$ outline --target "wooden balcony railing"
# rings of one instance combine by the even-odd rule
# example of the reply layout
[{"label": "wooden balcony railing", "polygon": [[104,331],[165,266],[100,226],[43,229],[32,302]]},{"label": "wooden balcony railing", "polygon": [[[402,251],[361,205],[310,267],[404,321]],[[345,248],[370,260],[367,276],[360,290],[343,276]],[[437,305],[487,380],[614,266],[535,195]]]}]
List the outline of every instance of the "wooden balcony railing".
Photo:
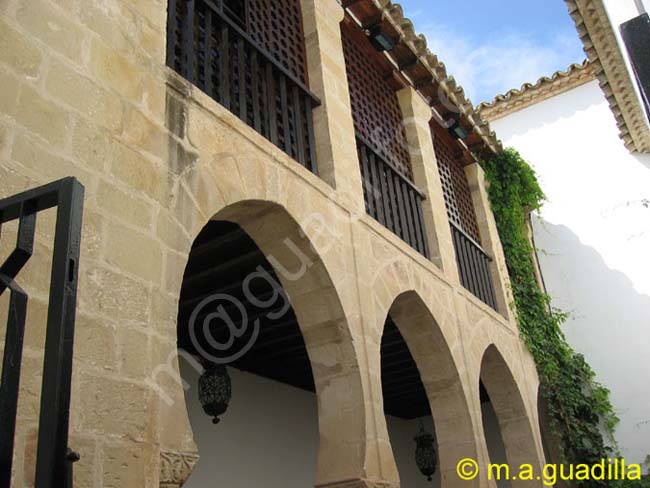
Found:
[{"label": "wooden balcony railing", "polygon": [[194,84],[305,167],[316,174],[316,162],[312,110],[321,103],[319,99],[309,91],[307,87],[253,40],[223,9],[222,2],[213,2],[209,0],[169,0],[167,64],[187,80]]},{"label": "wooden balcony railing", "polygon": [[365,203],[367,213],[410,245],[424,256],[429,257],[429,253],[422,209],[422,201],[426,198],[424,193],[419,189],[408,179],[397,171],[393,166],[378,155],[367,142],[357,135],[357,146],[361,168]]},{"label": "wooden balcony railing", "polygon": [[490,267],[492,259],[482,247],[455,224],[450,222],[452,234],[460,277],[461,284],[479,299],[497,311],[497,305]]}]

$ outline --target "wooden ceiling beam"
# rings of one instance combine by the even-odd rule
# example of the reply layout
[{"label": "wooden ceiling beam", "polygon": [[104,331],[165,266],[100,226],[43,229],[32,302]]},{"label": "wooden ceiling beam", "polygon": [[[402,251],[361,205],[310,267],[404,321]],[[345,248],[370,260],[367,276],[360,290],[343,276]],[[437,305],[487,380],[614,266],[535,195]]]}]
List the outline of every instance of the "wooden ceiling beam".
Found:
[{"label": "wooden ceiling beam", "polygon": [[351,7],[360,2],[362,0],[342,0],[341,4],[344,9],[350,8]]},{"label": "wooden ceiling beam", "polygon": [[416,91],[420,91],[422,90],[424,86],[430,85],[433,81],[433,77],[430,73],[426,76],[424,76],[415,80],[413,80],[413,84]]}]

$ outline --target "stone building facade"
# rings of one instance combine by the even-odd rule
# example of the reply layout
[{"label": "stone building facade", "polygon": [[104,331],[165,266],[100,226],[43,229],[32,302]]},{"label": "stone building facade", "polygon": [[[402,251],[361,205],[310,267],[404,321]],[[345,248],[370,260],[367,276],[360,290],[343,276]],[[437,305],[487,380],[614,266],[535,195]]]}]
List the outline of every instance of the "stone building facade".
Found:
[{"label": "stone building facade", "polygon": [[[415,183],[425,196],[421,208],[430,258],[424,256],[366,213],[340,27],[349,7],[378,13],[380,21],[398,33],[399,49],[409,49],[436,89],[472,134],[466,140],[473,153],[487,155],[500,149],[497,140],[404,17],[398,7],[387,1],[300,0],[310,90],[321,101],[312,114],[317,176],[168,66],[167,2],[163,0],[5,0],[0,5],[0,191],[1,198],[67,176],[75,176],[86,188],[70,422],[70,446],[82,455],[74,470],[75,487],[180,487],[198,459],[178,368],[177,321],[179,297],[192,244],[209,220],[229,221],[241,226],[274,265],[295,312],[309,356],[317,396],[320,439],[317,487],[396,487],[400,484],[383,413],[380,347],[385,318],[390,314],[416,362],[435,422],[443,486],[493,486],[484,470],[471,482],[459,480],[455,466],[463,457],[475,458],[483,469],[489,461],[482,425],[479,382],[486,387],[497,414],[508,459],[512,465],[543,463],[537,408],[538,379],[533,361],[521,340],[509,303],[508,276],[480,165],[468,160],[464,168],[483,248],[490,255],[495,307],[486,305],[462,285],[430,128],[435,103],[424,99],[416,82],[396,90]],[[14,486],[32,486],[47,284],[42,270],[49,269],[53,214],[40,216],[35,254],[19,281],[31,293],[13,468]],[[14,230],[9,225],[3,232],[3,254]],[[2,296],[2,325],[7,306]],[[540,484],[512,481],[512,486]]]}]

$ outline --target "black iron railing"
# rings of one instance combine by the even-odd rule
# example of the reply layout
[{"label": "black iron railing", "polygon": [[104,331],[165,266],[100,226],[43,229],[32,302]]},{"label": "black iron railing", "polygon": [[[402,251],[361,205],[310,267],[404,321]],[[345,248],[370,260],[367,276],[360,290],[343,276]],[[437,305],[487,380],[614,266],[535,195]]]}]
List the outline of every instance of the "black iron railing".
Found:
[{"label": "black iron railing", "polygon": [[[10,295],[0,388],[0,488],[9,488],[11,484],[13,454],[28,296],[15,280],[32,255],[37,213],[57,206],[57,215],[51,273],[42,382],[35,477],[35,486],[41,488],[72,488],[72,463],[80,457],[68,448],[68,434],[76,302],[84,188],[75,178],[68,178],[0,201],[0,230],[3,223],[19,220],[17,241],[14,250],[0,267],[0,295],[10,289]],[[33,323],[29,326],[42,327],[46,324]],[[47,270],[40,270],[44,276]]]},{"label": "black iron railing", "polygon": [[424,193],[414,185],[411,181],[401,174],[389,163],[378,155],[367,142],[357,135],[357,148],[360,160],[364,194],[364,199],[367,213],[398,236],[423,255],[429,258],[429,253],[422,209],[422,201],[426,198]]},{"label": "black iron railing", "polygon": [[209,95],[301,164],[316,174],[316,162],[312,110],[321,103],[319,99],[312,94],[306,86],[253,40],[223,8],[222,3],[208,0],[169,0],[167,59],[168,66]]},{"label": "black iron railing", "polygon": [[485,303],[497,311],[497,304],[490,266],[492,259],[482,247],[457,226],[450,222],[452,234],[460,277],[462,285],[478,298]]}]

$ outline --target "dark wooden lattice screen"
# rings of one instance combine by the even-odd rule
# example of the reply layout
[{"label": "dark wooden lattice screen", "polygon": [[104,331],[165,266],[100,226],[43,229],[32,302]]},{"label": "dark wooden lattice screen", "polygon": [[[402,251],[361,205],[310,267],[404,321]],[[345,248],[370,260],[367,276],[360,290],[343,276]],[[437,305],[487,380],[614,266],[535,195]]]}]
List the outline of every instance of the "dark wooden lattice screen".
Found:
[{"label": "dark wooden lattice screen", "polygon": [[247,12],[247,30],[250,35],[259,45],[270,53],[288,70],[307,86],[307,68],[301,8],[299,0],[248,0],[246,4]]},{"label": "dark wooden lattice screen", "polygon": [[[222,4],[209,0],[169,0],[167,64],[229,110],[304,166],[315,172],[316,166],[312,113],[312,109],[320,103],[305,85],[306,73],[300,9],[288,7],[298,5],[298,0],[252,0],[248,3],[229,1]],[[259,24],[261,30],[249,34],[241,27],[246,24],[241,15],[253,18],[265,18]],[[281,5],[290,10],[282,21],[276,20],[280,15]],[[277,52],[277,56],[260,45],[256,37],[262,42],[267,42],[271,50]],[[282,37],[291,32],[292,40]]]},{"label": "dark wooden lattice screen", "polygon": [[407,142],[402,120],[402,114],[395,92],[373,60],[373,49],[366,37],[354,35],[354,27],[343,25],[342,30],[342,38],[350,95],[352,113],[357,134],[367,142],[379,155],[390,163],[403,175],[412,180],[412,174]]},{"label": "dark wooden lattice screen", "polygon": [[434,147],[441,179],[444,198],[450,222],[461,228],[467,234],[479,244],[480,239],[472,197],[462,162],[459,157],[455,156],[453,150],[449,145],[434,134]]}]

